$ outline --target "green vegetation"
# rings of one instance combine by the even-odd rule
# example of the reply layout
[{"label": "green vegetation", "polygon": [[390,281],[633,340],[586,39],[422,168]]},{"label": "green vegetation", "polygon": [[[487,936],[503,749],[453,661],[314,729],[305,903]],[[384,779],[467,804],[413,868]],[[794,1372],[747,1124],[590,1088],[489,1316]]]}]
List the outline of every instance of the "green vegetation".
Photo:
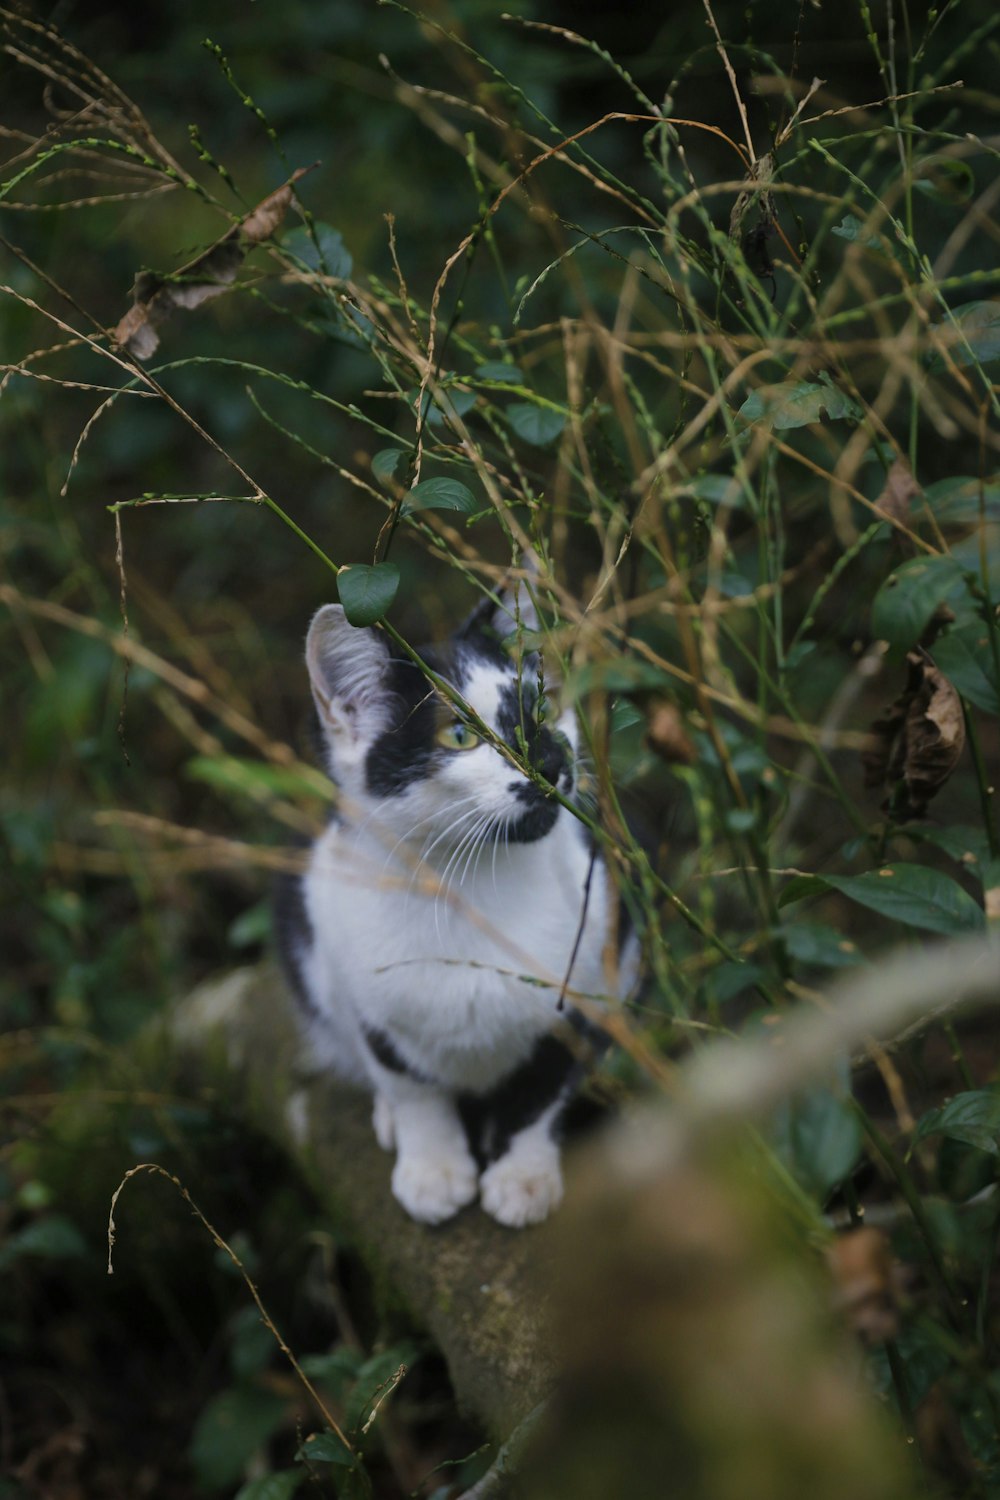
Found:
[{"label": "green vegetation", "polygon": [[[56,33],[27,13],[3,11],[0,581],[8,760],[3,796],[5,1153],[0,1352],[16,1373],[5,1388],[3,1496],[195,1492],[271,1500],[302,1492],[442,1495],[486,1466],[479,1438],[455,1416],[437,1357],[362,1272],[280,1160],[211,1094],[162,1092],[147,1024],[197,981],[267,951],[269,880],[322,818],[331,793],[310,761],[301,642],[311,610],[338,594],[355,623],[383,621],[409,646],[449,629],[479,594],[533,556],[550,684],[579,708],[593,765],[594,821],[644,944],[650,977],[637,1002],[611,1018],[618,1042],[596,1085],[606,1094],[669,1091],[674,1060],[817,1003],[839,969],[876,965],[886,951],[984,931],[1000,917],[1000,699],[996,72],[1000,18],[969,0],[921,13],[804,7],[775,17],[691,3],[665,19],[593,11],[593,42],[557,24],[556,7],[463,0],[428,10],[346,3],[254,7],[219,25],[187,2],[135,37],[124,10]],[[955,1495],[1000,1495],[999,1109],[995,1019],[929,1009],[898,1044],[839,1060],[826,1085],[794,1095],[747,1149],[810,1256],[865,1214],[889,1236],[872,1253],[885,1318],[865,1324],[871,1380],[922,1457],[924,1482]],[[132,1165],[150,1159],[177,1176],[219,1233],[195,1222],[172,1187],[144,1175],[121,1200],[114,1281],[103,1276],[110,1195]],[[298,1359],[298,1374],[260,1320],[245,1274]]]}]

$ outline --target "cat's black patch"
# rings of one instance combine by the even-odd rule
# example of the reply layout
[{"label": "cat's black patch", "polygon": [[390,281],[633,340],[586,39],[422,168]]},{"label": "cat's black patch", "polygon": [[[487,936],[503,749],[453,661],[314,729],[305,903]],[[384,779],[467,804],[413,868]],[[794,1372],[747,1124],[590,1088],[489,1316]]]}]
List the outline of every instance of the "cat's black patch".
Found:
[{"label": "cat's black patch", "polygon": [[459,1093],[456,1102],[472,1150],[481,1168],[505,1155],[514,1136],[538,1119],[540,1115],[561,1097],[567,1098],[583,1074],[583,1066],[563,1043],[551,1035],[544,1035],[537,1040],[530,1056],[485,1094]]},{"label": "cat's black patch", "polygon": [[[429,775],[435,760],[435,730],[437,726],[436,696],[433,689],[417,667],[407,659],[393,659],[387,676],[386,687],[393,705],[393,724],[371,744],[365,763],[367,789],[375,796],[395,796]],[[441,668],[429,650],[424,650],[423,659],[437,672]]]},{"label": "cat's black patch", "polygon": [[364,1039],[374,1058],[389,1071],[414,1077],[418,1077],[400,1055],[388,1034],[381,1030],[361,1023],[361,1028]]}]

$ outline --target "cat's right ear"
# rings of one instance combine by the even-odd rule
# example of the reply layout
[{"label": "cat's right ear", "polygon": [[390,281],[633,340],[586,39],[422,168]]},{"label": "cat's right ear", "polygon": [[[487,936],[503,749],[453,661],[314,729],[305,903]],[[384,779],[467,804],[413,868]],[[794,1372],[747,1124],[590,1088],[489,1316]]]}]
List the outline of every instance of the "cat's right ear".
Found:
[{"label": "cat's right ear", "polygon": [[314,698],[322,725],[333,737],[365,738],[382,723],[387,699],[386,679],[391,660],[388,645],[383,633],[374,628],[357,628],[348,623],[342,605],[325,605],[313,617],[307,636],[306,659]]}]

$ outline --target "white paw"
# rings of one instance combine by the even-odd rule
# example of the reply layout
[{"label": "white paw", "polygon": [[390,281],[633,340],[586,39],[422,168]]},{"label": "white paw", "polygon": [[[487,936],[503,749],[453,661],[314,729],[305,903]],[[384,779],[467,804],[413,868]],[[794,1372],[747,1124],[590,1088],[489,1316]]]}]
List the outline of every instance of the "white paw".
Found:
[{"label": "white paw", "polygon": [[563,1195],[563,1185],[558,1154],[553,1148],[552,1153],[542,1152],[520,1155],[511,1153],[491,1165],[483,1174],[480,1181],[481,1202],[485,1211],[501,1224],[514,1228],[540,1222],[560,1203]]},{"label": "white paw", "polygon": [[396,1141],[395,1121],[391,1105],[385,1095],[376,1093],[374,1099],[372,1122],[374,1131],[378,1145],[385,1151],[390,1151],[394,1149]]},{"label": "white paw", "polygon": [[447,1219],[476,1198],[478,1189],[476,1165],[470,1154],[455,1153],[436,1157],[412,1154],[398,1158],[392,1176],[392,1192],[413,1219],[434,1225]]}]

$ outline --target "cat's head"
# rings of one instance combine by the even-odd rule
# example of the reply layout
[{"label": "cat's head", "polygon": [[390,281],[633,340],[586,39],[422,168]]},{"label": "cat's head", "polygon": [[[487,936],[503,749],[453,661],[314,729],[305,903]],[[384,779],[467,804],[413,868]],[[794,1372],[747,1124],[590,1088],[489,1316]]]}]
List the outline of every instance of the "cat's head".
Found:
[{"label": "cat's head", "polygon": [[[365,819],[396,839],[407,839],[428,857],[449,851],[464,840],[530,843],[548,834],[564,809],[477,730],[466,714],[424,675],[379,627],[353,628],[339,605],[326,605],[315,615],[308,633],[306,658],[332,776],[341,789],[349,821]],[[537,629],[537,619],[526,588],[521,588],[516,604],[510,595],[484,601],[457,632],[441,645],[421,648],[419,654],[433,672],[453,688],[495,736],[565,796],[573,791],[576,729],[572,714],[547,720],[538,657],[530,652],[519,655],[505,643],[512,633]]]}]

